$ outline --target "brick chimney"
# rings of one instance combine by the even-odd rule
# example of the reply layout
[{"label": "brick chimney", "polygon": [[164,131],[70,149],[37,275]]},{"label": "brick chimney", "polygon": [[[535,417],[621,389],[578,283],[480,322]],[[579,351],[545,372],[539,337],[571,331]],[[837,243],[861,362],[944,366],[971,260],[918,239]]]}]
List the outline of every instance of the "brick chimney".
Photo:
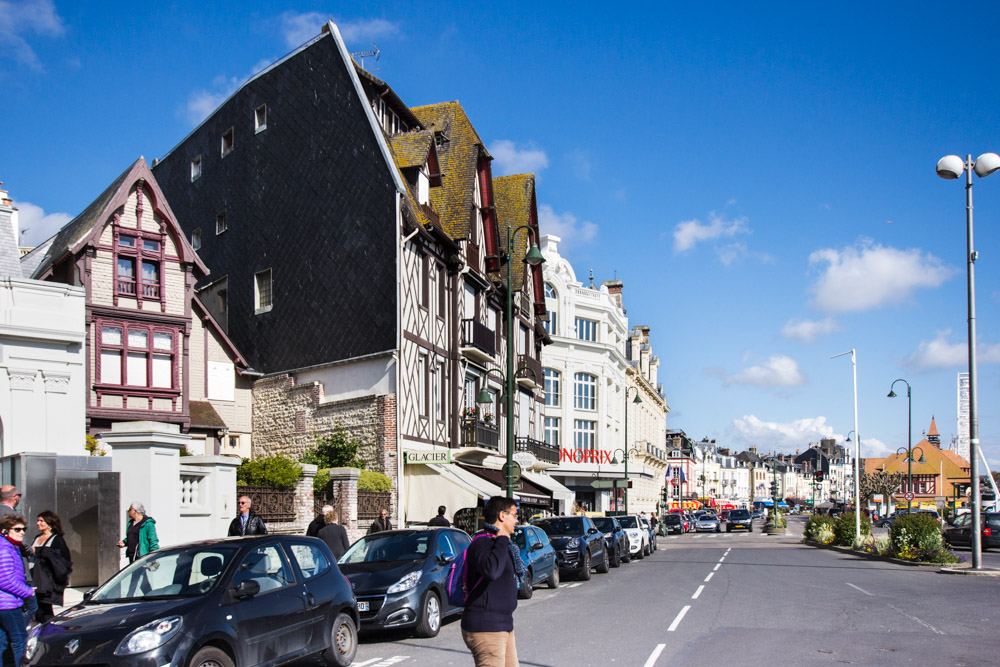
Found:
[{"label": "brick chimney", "polygon": [[613,301],[619,308],[623,308],[622,301],[623,282],[619,280],[609,280],[602,283],[607,289]]}]

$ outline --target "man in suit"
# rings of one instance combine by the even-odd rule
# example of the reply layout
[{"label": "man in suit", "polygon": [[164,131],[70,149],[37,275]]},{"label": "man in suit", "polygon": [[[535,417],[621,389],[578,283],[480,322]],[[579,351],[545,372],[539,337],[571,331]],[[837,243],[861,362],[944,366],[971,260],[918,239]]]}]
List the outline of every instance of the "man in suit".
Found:
[{"label": "man in suit", "polygon": [[391,530],[392,528],[391,522],[388,517],[388,513],[386,509],[381,509],[379,516],[371,525],[368,531],[368,534],[372,534],[385,531]]},{"label": "man in suit", "polygon": [[252,511],[252,500],[247,496],[240,496],[238,499],[239,513],[232,521],[229,527],[228,536],[244,536],[267,535],[267,530],[266,525],[262,518]]}]

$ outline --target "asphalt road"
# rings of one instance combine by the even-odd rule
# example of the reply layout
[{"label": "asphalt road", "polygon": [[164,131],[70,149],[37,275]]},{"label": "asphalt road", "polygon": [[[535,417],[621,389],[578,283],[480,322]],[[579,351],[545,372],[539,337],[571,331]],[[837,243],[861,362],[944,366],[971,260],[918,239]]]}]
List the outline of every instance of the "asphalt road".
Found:
[{"label": "asphalt road", "polygon": [[[1000,627],[1000,579],[937,574],[935,569],[864,560],[833,551],[800,545],[801,521],[793,517],[790,535],[781,538],[755,533],[690,534],[660,539],[660,549],[653,555],[582,583],[566,581],[559,590],[536,589],[533,599],[521,602],[514,617],[520,663],[528,667],[602,665],[805,665],[847,664],[870,665],[996,665],[998,651],[994,628]],[[364,638],[354,665],[361,667],[472,665],[471,656],[462,642],[458,620],[453,620],[434,639],[422,640],[399,634]]]}]

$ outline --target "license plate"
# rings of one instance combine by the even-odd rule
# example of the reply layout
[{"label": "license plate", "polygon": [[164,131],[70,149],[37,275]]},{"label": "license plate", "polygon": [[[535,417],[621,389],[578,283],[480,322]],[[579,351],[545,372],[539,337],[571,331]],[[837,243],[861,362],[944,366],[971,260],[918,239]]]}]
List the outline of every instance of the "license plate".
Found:
[{"label": "license plate", "polygon": [[359,612],[365,612],[369,611],[369,601],[359,601],[357,604],[357,608]]},{"label": "license plate", "polygon": [[745,527],[744,524],[735,524],[734,527],[736,528],[740,528]]}]

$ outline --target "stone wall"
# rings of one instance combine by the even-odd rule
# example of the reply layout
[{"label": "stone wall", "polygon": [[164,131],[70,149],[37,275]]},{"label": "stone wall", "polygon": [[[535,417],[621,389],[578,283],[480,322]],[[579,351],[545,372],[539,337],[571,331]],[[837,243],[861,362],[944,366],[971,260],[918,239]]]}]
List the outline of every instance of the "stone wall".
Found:
[{"label": "stone wall", "polygon": [[295,490],[295,520],[288,522],[275,522],[267,525],[269,534],[304,534],[310,522],[315,518],[313,494],[313,482],[317,472],[317,466],[302,463],[303,475],[296,485]]}]

